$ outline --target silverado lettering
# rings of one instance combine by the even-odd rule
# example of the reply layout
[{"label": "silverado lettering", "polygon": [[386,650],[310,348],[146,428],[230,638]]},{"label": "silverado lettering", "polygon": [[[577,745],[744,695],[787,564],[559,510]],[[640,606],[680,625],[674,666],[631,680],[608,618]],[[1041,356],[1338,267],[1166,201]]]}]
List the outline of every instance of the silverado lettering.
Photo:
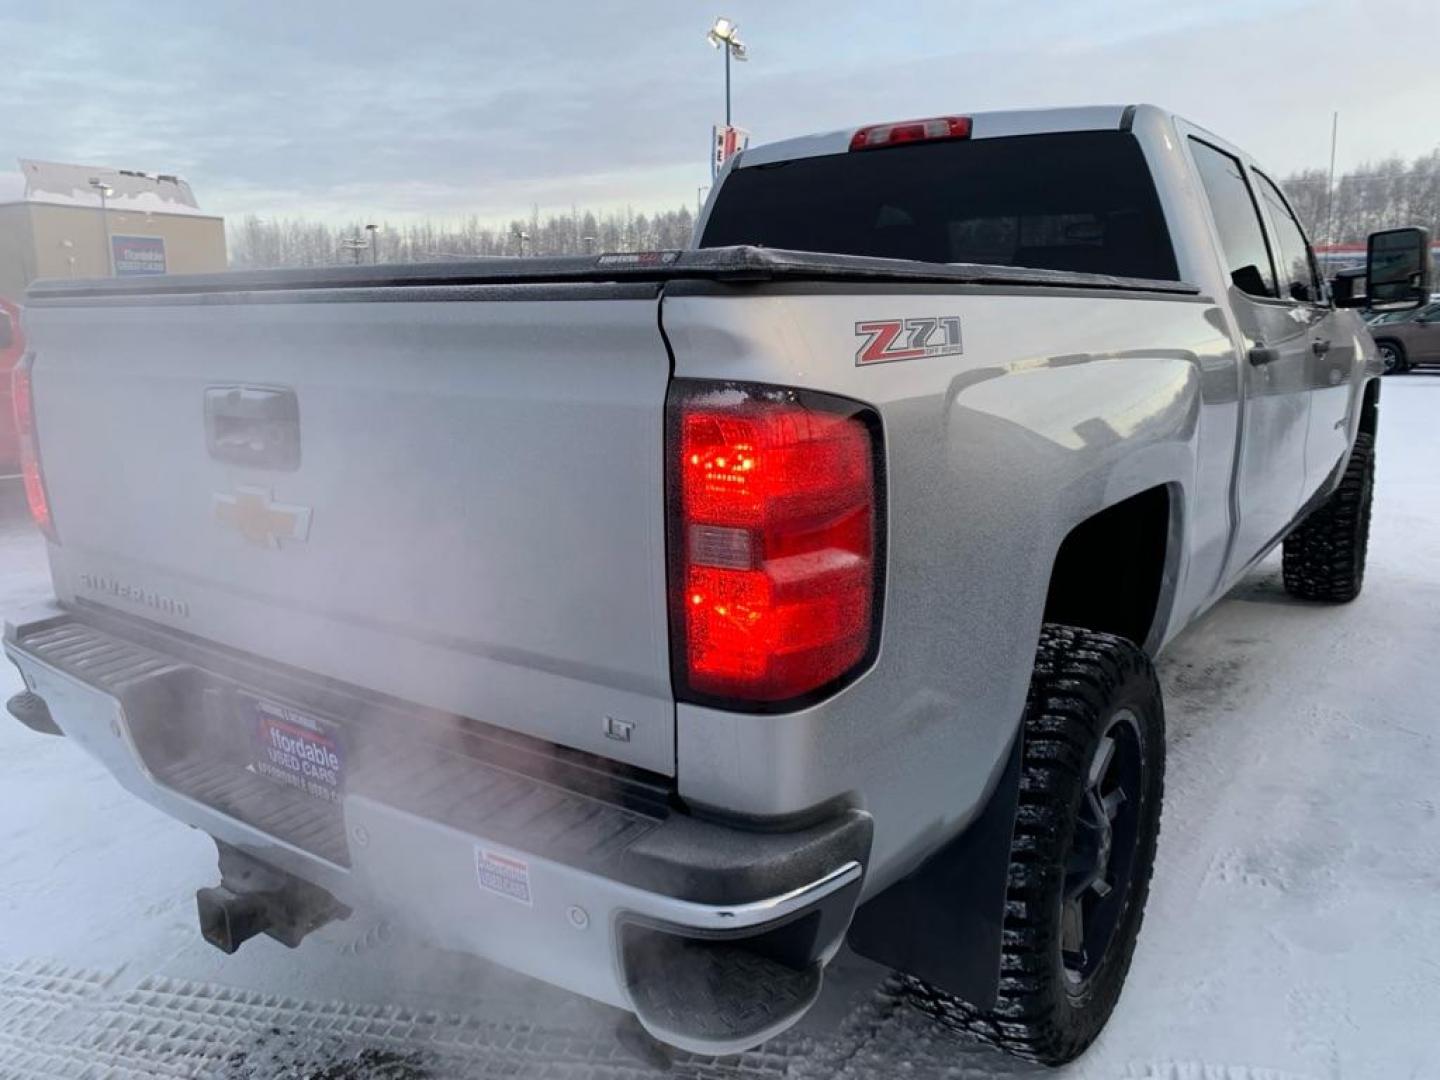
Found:
[{"label": "silverado lettering", "polygon": [[124,583],[104,575],[83,572],[76,576],[81,588],[91,592],[109,596],[144,606],[165,614],[184,618],[190,615],[190,604],[158,593],[153,590],[136,585]]}]

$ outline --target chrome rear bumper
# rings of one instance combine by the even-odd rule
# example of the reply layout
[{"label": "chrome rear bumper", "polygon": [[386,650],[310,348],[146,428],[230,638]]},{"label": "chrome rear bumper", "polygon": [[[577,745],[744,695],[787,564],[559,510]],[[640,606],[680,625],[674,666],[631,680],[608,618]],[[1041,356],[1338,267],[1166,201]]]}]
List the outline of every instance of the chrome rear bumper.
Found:
[{"label": "chrome rear bumper", "polygon": [[[795,832],[752,832],[695,819],[677,810],[576,790],[484,759],[459,737],[396,752],[393,741],[358,759],[339,806],[321,806],[212,753],[215,718],[207,703],[232,682],[257,689],[253,666],[199,665],[183,641],[166,642],[153,631],[53,608],[5,627],[5,651],[63,732],[102,762],[127,790],[170,815],[281,871],[319,887],[348,907],[381,905],[400,923],[437,944],[475,954],[577,993],[629,1010],[659,1039],[694,1052],[723,1055],[756,1045],[796,1022],[817,996],[823,967],[839,948],[859,894],[871,831],[869,816],[853,810]],[[277,673],[257,688],[296,701],[295,674]]]}]

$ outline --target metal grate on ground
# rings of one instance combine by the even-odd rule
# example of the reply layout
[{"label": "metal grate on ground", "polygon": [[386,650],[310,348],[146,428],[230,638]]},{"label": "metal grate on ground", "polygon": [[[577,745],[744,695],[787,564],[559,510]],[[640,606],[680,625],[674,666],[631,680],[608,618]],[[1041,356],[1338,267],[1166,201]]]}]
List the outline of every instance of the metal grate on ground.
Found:
[{"label": "metal grate on ground", "polygon": [[489,1020],[480,1015],[338,1001],[311,1001],[156,975],[121,986],[121,972],[103,973],[37,963],[0,967],[0,1080],[468,1080],[639,1080],[663,1076],[668,1080],[844,1080],[895,1075],[953,1080],[1034,1075],[1041,1070],[1002,1056],[962,1031],[961,1017],[939,1018],[934,999],[918,1007],[902,980],[892,979],[873,992],[825,1036],[790,1032],[749,1053],[716,1060],[678,1054],[663,1071],[618,1038],[617,1028],[603,1020],[571,1027]]},{"label": "metal grate on ground", "polygon": [[[621,1044],[610,1026],[565,1029],[536,1024],[490,1022],[478,1017],[388,1006],[306,1001],[157,976],[148,977],[129,989],[113,988],[115,975],[32,964],[0,968],[0,1078],[20,1080],[202,1080],[267,1080],[431,1078],[564,1078],[568,1080],[637,1080],[657,1074]],[[778,1040],[761,1051],[724,1060],[680,1057],[667,1074],[675,1080],[713,1080],[740,1075],[756,1079],[785,1075],[788,1065],[806,1053],[794,1040]]]}]

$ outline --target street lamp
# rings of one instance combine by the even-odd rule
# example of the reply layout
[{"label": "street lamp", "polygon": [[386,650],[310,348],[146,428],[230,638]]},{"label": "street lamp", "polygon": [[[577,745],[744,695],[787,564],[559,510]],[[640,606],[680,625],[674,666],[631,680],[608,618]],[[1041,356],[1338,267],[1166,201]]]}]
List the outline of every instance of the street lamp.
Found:
[{"label": "street lamp", "polygon": [[372,266],[378,261],[378,232],[379,226],[375,224],[368,224],[364,227],[370,235],[370,246],[372,257]]},{"label": "street lamp", "polygon": [[107,276],[115,276],[115,270],[107,206],[107,199],[114,194],[114,188],[104,182],[100,178],[93,177],[88,180],[90,186],[99,194],[106,256]]},{"label": "street lamp", "polygon": [[361,253],[368,245],[368,241],[357,236],[346,238],[341,241],[341,246],[347,250],[352,252],[354,259],[354,263],[358,266],[361,260]]},{"label": "street lamp", "polygon": [[731,124],[731,88],[730,65],[732,57],[739,62],[748,60],[748,49],[738,38],[738,26],[728,18],[719,17],[707,34],[707,39],[712,46],[723,51],[725,60],[725,123],[728,128]]}]

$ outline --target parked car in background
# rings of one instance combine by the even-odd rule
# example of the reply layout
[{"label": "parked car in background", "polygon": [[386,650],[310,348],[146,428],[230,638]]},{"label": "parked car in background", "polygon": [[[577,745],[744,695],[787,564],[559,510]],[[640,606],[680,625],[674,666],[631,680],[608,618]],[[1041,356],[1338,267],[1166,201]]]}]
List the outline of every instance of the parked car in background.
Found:
[{"label": "parked car in background", "polygon": [[19,445],[15,430],[11,397],[11,377],[24,347],[20,326],[20,307],[0,296],[0,477],[19,472]]},{"label": "parked car in background", "polygon": [[1431,302],[1415,310],[1377,314],[1367,320],[1373,338],[1384,363],[1386,373],[1401,373],[1423,366],[1440,365],[1440,300],[1432,298]]}]

